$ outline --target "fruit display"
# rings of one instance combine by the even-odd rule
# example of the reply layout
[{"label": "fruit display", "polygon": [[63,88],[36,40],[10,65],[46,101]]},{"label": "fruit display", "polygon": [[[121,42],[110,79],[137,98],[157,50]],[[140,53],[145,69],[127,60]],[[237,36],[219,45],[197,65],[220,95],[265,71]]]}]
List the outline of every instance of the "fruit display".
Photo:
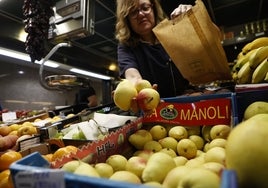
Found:
[{"label": "fruit display", "polygon": [[263,83],[268,82],[268,37],[260,37],[247,44],[243,47],[236,60],[235,64],[232,68],[232,74],[234,81],[238,84],[252,84]]}]

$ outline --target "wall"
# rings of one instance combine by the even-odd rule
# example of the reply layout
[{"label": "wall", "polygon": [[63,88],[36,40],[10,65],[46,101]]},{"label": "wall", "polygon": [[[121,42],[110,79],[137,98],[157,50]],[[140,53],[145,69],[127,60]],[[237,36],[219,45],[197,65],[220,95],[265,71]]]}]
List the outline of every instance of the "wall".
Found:
[{"label": "wall", "polygon": [[[0,103],[2,108],[6,108],[10,110],[22,110],[20,109],[32,110],[36,109],[37,110],[47,107],[50,109],[54,109],[55,106],[61,106],[72,105],[74,102],[77,89],[72,90],[68,91],[62,91],[48,90],[42,87],[39,81],[39,67],[24,66],[20,64],[13,63],[9,63],[5,62],[0,59]],[[99,80],[93,80],[91,83],[94,88],[95,89],[100,103],[102,102],[102,82]],[[49,75],[58,74],[50,70],[43,73]],[[19,70],[24,70],[24,74],[18,74]]]}]

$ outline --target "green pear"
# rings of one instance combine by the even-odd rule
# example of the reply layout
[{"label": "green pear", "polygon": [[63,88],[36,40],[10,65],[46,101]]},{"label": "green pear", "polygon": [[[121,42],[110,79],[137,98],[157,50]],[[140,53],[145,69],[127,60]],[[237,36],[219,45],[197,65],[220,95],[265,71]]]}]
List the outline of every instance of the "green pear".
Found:
[{"label": "green pear", "polygon": [[177,188],[190,188],[188,187],[195,188],[219,188],[220,186],[220,177],[213,172],[212,172],[209,170],[201,168],[192,168],[188,173],[183,176]]},{"label": "green pear", "polygon": [[235,170],[238,180],[239,187],[248,188],[256,187],[260,188],[264,188],[268,187],[268,180],[267,182],[268,173],[267,169],[268,165],[268,151],[266,146],[268,135],[268,114],[258,114],[240,123],[234,127],[227,140],[226,147],[226,168],[229,169]]},{"label": "green pear", "polygon": [[247,106],[247,107],[244,112],[244,115],[243,120],[246,120],[250,118],[251,117],[252,117],[257,114],[268,114],[268,102],[262,101],[256,101],[254,102]]},{"label": "green pear", "polygon": [[148,159],[147,164],[144,170],[143,169],[142,178],[143,182],[155,181],[161,183],[170,170],[176,167],[176,164],[172,157],[165,153],[161,152],[156,152],[158,153],[155,153]]},{"label": "green pear", "polygon": [[80,160],[80,165],[77,167],[73,173],[79,175],[94,177],[100,177],[100,176],[96,170],[93,166],[87,163],[85,163],[81,161]]},{"label": "green pear", "polygon": [[64,164],[61,168],[63,170],[67,172],[73,173],[81,163],[81,161],[77,160],[74,160],[70,161]]},{"label": "green pear", "polygon": [[184,175],[185,176],[189,171],[190,173],[191,168],[186,166],[180,166],[176,167],[169,171],[164,180],[162,184],[164,186],[162,187],[171,188],[177,188],[177,186],[178,186],[180,182]]}]

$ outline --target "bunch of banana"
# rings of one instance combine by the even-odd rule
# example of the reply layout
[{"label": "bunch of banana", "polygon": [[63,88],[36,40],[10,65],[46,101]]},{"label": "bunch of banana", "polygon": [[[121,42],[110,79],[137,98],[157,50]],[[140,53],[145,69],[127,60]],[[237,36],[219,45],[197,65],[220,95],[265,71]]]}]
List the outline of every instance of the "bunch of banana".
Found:
[{"label": "bunch of banana", "polygon": [[238,54],[236,63],[232,68],[232,76],[234,81],[239,84],[244,84],[255,83],[268,82],[268,74],[266,77],[266,75],[268,71],[268,64],[267,60],[268,56],[268,37],[260,37],[245,45],[242,49],[240,53]]},{"label": "bunch of banana", "polygon": [[265,78],[268,71],[268,64],[267,60],[268,56],[268,44],[267,46],[263,46],[256,49],[249,57],[248,61],[238,70],[237,75],[237,83],[239,84],[258,83],[265,82]]}]

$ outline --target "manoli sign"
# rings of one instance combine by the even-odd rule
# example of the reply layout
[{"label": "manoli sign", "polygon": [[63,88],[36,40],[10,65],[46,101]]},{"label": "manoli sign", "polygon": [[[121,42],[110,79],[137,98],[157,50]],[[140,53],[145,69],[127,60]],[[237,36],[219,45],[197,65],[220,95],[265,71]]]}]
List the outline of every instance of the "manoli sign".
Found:
[{"label": "manoli sign", "polygon": [[152,114],[144,116],[143,122],[153,122],[157,123],[157,122],[173,124],[188,125],[209,125],[222,124],[226,124],[231,125],[231,115],[232,111],[231,104],[231,100],[227,98],[223,98],[221,99],[213,99],[190,103],[171,103],[163,102],[154,110]]}]

